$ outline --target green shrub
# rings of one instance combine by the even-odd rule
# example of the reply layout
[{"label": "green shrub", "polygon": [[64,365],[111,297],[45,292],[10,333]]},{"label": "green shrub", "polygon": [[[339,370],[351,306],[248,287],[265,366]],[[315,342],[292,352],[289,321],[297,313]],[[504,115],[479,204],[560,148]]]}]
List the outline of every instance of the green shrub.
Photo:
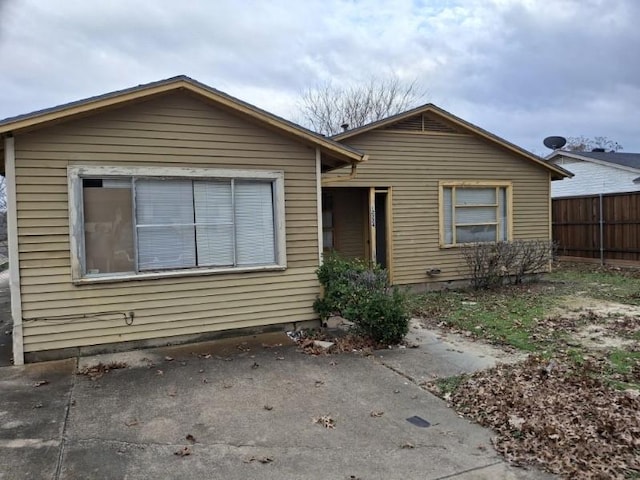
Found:
[{"label": "green shrub", "polygon": [[405,296],[396,288],[391,289],[371,291],[368,296],[360,296],[357,303],[351,303],[343,313],[344,317],[353,322],[357,333],[370,337],[378,342],[386,345],[400,343],[409,331],[409,318]]},{"label": "green shrub", "polygon": [[396,289],[389,289],[387,272],[378,265],[372,266],[360,259],[346,259],[334,254],[325,256],[324,263],[317,270],[318,279],[324,288],[324,296],[315,300],[314,309],[324,321],[331,315],[340,315],[353,322],[357,333],[371,337],[378,342],[386,344],[397,343],[408,333],[409,315],[404,295]]}]

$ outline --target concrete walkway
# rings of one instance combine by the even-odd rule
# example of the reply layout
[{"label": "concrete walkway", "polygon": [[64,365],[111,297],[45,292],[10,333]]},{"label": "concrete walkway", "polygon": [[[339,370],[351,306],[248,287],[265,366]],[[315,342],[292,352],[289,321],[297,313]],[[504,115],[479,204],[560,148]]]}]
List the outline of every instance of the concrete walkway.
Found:
[{"label": "concrete walkway", "polygon": [[[411,334],[426,341],[421,348],[383,351],[369,357],[348,354],[313,357],[302,354],[281,334],[80,359],[0,369],[0,479],[156,479],[161,478],[220,479],[527,479],[550,478],[538,472],[513,468],[504,463],[491,447],[491,432],[461,418],[440,400],[415,384],[424,375],[436,375],[460,360],[459,347],[414,329]],[[127,361],[128,367],[111,371],[96,379],[74,374],[77,369],[114,360]],[[469,357],[452,369],[472,369],[494,360],[483,354],[473,366]],[[335,428],[325,428],[312,420],[325,416],[335,421]],[[427,428],[415,426],[406,420],[417,415],[431,424]]]}]

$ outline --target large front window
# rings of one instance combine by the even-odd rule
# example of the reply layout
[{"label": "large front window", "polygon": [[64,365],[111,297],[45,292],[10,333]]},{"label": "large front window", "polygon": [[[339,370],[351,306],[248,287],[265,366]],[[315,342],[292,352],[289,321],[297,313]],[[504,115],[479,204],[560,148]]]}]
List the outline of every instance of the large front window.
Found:
[{"label": "large front window", "polygon": [[479,182],[441,182],[440,189],[441,223],[440,228],[441,246],[450,246],[471,243],[505,241],[510,240],[510,184]]},{"label": "large front window", "polygon": [[78,262],[74,278],[99,278],[187,270],[204,271],[284,267],[284,250],[282,173],[266,172],[168,169],[157,173],[136,169],[128,175],[125,169],[111,169],[107,167],[75,167],[70,173],[70,192],[82,213],[76,220],[74,243]]}]

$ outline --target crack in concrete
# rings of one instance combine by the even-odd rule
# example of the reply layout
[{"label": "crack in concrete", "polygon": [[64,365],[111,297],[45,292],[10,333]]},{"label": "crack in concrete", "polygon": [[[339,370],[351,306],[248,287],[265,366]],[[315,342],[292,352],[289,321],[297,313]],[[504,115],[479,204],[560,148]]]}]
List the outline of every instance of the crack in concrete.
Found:
[{"label": "crack in concrete", "polygon": [[[203,442],[197,441],[193,443],[186,441],[182,443],[163,442],[140,442],[94,437],[89,438],[77,439],[72,440],[78,444],[82,443],[101,442],[108,444],[136,447],[182,447],[186,445],[197,447],[216,447],[223,446],[241,449],[242,448],[247,448],[267,450],[289,450],[293,449],[298,450],[322,450],[326,451],[341,450],[338,448],[314,445],[280,445],[276,446],[270,445],[242,444],[237,444],[226,442]],[[447,448],[440,445],[416,444],[415,448]]]},{"label": "crack in concrete", "polygon": [[429,392],[423,388],[418,382],[415,378],[388,364],[384,360],[374,357],[374,361],[398,375],[406,379],[423,390]]},{"label": "crack in concrete", "polygon": [[69,392],[65,409],[65,413],[60,438],[59,452],[54,476],[54,480],[59,480],[62,469],[65,447],[68,422],[70,411],[72,404],[74,391],[76,383],[76,372],[78,368],[78,359],[76,356],[75,362],[75,366],[71,376],[71,385]]},{"label": "crack in concrete", "polygon": [[489,464],[472,468],[470,469],[439,477],[433,480],[443,480],[455,478],[469,473],[474,472],[495,466],[501,464],[506,463],[502,461],[496,461],[496,462]]}]

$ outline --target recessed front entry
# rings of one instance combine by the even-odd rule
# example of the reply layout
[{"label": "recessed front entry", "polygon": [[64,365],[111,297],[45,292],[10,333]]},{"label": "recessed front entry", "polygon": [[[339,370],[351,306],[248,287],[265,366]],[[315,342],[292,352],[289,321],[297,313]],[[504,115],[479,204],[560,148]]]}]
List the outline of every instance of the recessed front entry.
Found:
[{"label": "recessed front entry", "polygon": [[323,248],[325,252],[334,251],[347,258],[361,258],[377,263],[390,270],[392,256],[391,233],[391,189],[384,187],[324,187],[323,192]]}]

